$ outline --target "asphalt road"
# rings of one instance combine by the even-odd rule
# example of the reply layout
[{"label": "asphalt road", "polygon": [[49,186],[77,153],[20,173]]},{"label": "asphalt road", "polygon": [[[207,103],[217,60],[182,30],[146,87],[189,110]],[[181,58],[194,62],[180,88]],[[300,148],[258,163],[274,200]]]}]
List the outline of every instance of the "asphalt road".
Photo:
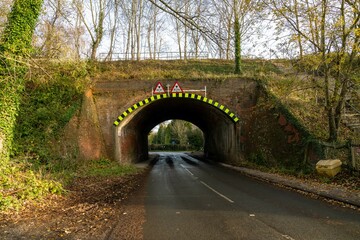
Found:
[{"label": "asphalt road", "polygon": [[144,226],[144,239],[158,240],[167,239],[194,239],[198,240],[223,239],[236,239],[259,240],[284,239],[294,240],[306,239],[325,240],[337,239],[341,240],[360,239],[360,213],[355,210],[331,205],[323,201],[309,198],[299,193],[277,187],[242,175],[237,172],[218,166],[198,161],[182,153],[160,153],[160,159],[153,167],[146,184],[146,194],[145,198],[146,220]]}]

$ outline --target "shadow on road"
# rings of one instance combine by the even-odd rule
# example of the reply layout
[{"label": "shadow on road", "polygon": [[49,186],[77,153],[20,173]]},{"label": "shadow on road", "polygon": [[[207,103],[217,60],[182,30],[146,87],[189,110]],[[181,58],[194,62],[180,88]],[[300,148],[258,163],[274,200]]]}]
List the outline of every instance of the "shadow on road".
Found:
[{"label": "shadow on road", "polygon": [[166,157],[166,162],[169,166],[170,168],[174,168],[174,164],[172,158],[169,156]]},{"label": "shadow on road", "polygon": [[182,160],[189,164],[190,165],[196,166],[199,165],[198,163],[183,156],[181,156]]}]

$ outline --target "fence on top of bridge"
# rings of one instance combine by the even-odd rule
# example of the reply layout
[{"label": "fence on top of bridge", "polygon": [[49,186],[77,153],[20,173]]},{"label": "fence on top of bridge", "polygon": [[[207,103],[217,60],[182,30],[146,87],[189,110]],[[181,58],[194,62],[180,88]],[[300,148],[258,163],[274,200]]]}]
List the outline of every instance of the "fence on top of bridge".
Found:
[{"label": "fence on top of bridge", "polygon": [[154,53],[146,52],[142,52],[138,54],[136,53],[114,53],[110,54],[106,53],[100,53],[98,57],[99,61],[107,61],[128,60],[174,60],[195,59],[205,59],[214,58],[207,52],[194,52],[190,51],[192,52],[188,52],[180,54],[179,52],[158,52]]}]

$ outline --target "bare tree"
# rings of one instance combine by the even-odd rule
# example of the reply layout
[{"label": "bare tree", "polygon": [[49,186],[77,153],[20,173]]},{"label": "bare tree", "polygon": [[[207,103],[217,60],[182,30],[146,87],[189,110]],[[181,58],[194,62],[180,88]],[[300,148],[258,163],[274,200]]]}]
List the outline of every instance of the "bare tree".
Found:
[{"label": "bare tree", "polygon": [[[103,38],[104,34],[104,22],[106,15],[107,4],[106,0],[91,0],[87,1],[81,0],[74,0],[74,4],[76,8],[81,20],[85,27],[90,37],[91,41],[90,55],[90,59],[95,60],[97,56],[97,51],[100,44]],[[87,18],[87,14],[89,15]]]},{"label": "bare tree", "polygon": [[208,23],[207,14],[205,11],[203,11],[205,3],[203,0],[199,1],[187,0],[176,1],[172,4],[166,2],[162,0],[148,0],[153,4],[164,12],[169,14],[173,21],[175,26],[174,28],[176,33],[176,40],[179,54],[181,59],[186,59],[188,56],[188,52],[192,47],[195,52],[198,52],[200,45],[200,39],[204,38],[206,43],[207,39],[217,40],[213,30],[207,27],[205,23]]},{"label": "bare tree", "polygon": [[[155,6],[151,5],[148,8],[148,12],[147,19],[148,17],[147,34],[147,42],[149,54],[150,59],[155,59],[156,49],[156,39],[157,35],[156,28],[157,24],[158,10]],[[152,40],[153,42],[155,44],[152,44]]]},{"label": "bare tree", "polygon": [[78,14],[76,14],[75,21],[75,26],[73,30],[74,41],[75,49],[75,59],[78,60],[81,58],[82,39],[82,36],[84,32],[82,25],[82,21],[80,15]]},{"label": "bare tree", "polygon": [[226,4],[222,1],[212,0],[212,6],[213,4],[218,20],[214,20],[218,23],[218,35],[220,36],[217,41],[216,44],[218,47],[218,54],[220,58],[224,58],[228,60],[230,59],[233,54],[232,53],[232,48],[233,24],[234,10],[233,12],[232,7],[230,4]]},{"label": "bare tree", "polygon": [[115,47],[115,41],[117,30],[119,24],[120,4],[120,0],[116,0],[112,1],[109,1],[109,11],[111,10],[112,14],[109,14],[110,35],[110,40],[109,49],[108,53],[106,57],[107,60],[112,60],[113,55]]},{"label": "bare tree", "polygon": [[[259,21],[262,8],[261,0],[248,1],[246,0],[222,0],[221,3],[228,6],[226,9],[232,10],[234,19],[232,21],[233,28],[234,30],[232,36],[234,40],[233,46],[237,49],[238,57],[236,63],[236,71],[239,72],[241,54],[241,43],[254,29],[255,23]],[[163,0],[153,1],[155,0],[148,0],[153,3],[153,4],[177,19],[179,21],[186,27],[192,30],[197,30],[206,38],[210,40],[219,46],[221,46],[221,42],[223,41],[222,34],[219,34],[218,28],[208,27],[209,23],[213,22],[213,25],[219,27],[214,22],[218,22],[220,18],[209,16],[203,12],[201,15],[193,14],[185,9],[181,11],[181,7],[179,8],[172,6],[167,2]],[[220,2],[212,1],[216,6],[220,6]],[[183,38],[186,39],[186,33]],[[206,3],[210,5],[210,2]]]},{"label": "bare tree", "polygon": [[135,46],[136,42],[135,38],[136,30],[136,17],[138,4],[138,0],[132,0],[131,9],[131,15],[129,23],[129,28],[130,38],[127,40],[131,42],[130,43],[131,49],[130,47],[131,53],[131,60],[135,60]]},{"label": "bare tree", "polygon": [[126,40],[125,55],[126,59],[130,58],[131,60],[140,59],[141,44],[141,40],[142,24],[141,25],[143,14],[143,0],[133,0],[129,2],[123,0],[121,6],[125,21],[127,25],[127,29],[125,33],[127,36]]},{"label": "bare tree", "polygon": [[[235,70],[234,72],[238,74],[242,72],[241,65],[241,54],[242,44],[245,38],[255,31],[254,26],[256,26],[257,21],[259,21],[261,12],[263,8],[262,5],[262,1],[256,0],[252,1],[244,0],[233,0],[234,22],[234,31],[235,65]],[[223,0],[226,1],[228,0]]]},{"label": "bare tree", "polygon": [[40,17],[40,21],[35,31],[35,36],[34,40],[37,46],[38,50],[38,55],[42,57],[51,58],[73,58],[74,56],[73,52],[74,48],[73,30],[72,21],[73,15],[70,2],[69,0],[45,0],[43,6],[46,11],[42,11],[42,15]]},{"label": "bare tree", "polygon": [[160,9],[155,6],[152,4],[148,4],[146,7],[147,11],[146,18],[148,23],[147,26],[147,42],[149,54],[150,59],[156,59],[156,54],[161,48],[161,44],[162,38],[160,32],[163,28],[164,23],[164,19],[161,15],[160,13]]},{"label": "bare tree", "polygon": [[137,19],[136,24],[136,44],[137,60],[140,60],[141,56],[141,41],[142,23],[143,14],[144,10],[143,6],[143,0],[138,0],[138,15],[136,19]]},{"label": "bare tree", "polygon": [[[182,23],[179,18],[176,17],[174,20],[175,20],[175,25],[177,40],[178,50],[180,58],[181,59],[183,58],[183,54],[181,41],[182,39],[182,35],[181,33],[183,24]],[[176,4],[175,9],[178,11],[180,11],[180,2],[182,1],[177,1]]]},{"label": "bare tree", "polygon": [[[192,51],[194,52],[194,56],[196,60],[199,56],[200,47],[200,43],[202,36],[201,32],[198,29],[194,28],[196,29],[191,29],[190,41],[192,44]],[[204,0],[200,0],[195,2],[192,8],[193,10],[191,14],[192,15],[196,16],[200,16],[204,13],[206,12],[205,9]],[[198,25],[199,23],[197,19],[195,21]]]},{"label": "bare tree", "polygon": [[[311,66],[315,73],[323,77],[323,90],[325,102],[324,106],[327,115],[329,134],[329,141],[337,141],[338,132],[343,108],[346,97],[351,88],[351,75],[358,67],[356,60],[359,54],[359,43],[360,37],[358,31],[360,24],[360,2],[353,0],[342,0],[338,1],[326,0],[316,0],[312,1],[304,0],[303,2],[297,1],[298,7],[296,11],[297,15],[295,16],[294,8],[290,7],[288,1],[278,1],[270,0],[271,6],[276,16],[279,16],[279,21],[284,21],[287,28],[296,33],[298,40],[302,39],[301,47],[308,46],[307,53],[311,54]],[[296,24],[301,21],[304,24]]]}]

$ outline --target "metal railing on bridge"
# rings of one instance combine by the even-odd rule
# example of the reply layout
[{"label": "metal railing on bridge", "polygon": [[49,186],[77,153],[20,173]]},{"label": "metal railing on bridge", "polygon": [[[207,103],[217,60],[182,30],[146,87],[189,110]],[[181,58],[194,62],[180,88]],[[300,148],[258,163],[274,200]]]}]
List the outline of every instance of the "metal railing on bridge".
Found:
[{"label": "metal railing on bridge", "polygon": [[114,53],[110,54],[106,53],[100,53],[98,57],[99,61],[107,61],[128,60],[174,60],[195,59],[207,59],[211,58],[211,55],[207,52],[194,52],[190,51],[192,52],[188,52],[180,54],[179,52],[158,52],[154,53],[146,52],[141,52],[140,54],[134,53]]}]

